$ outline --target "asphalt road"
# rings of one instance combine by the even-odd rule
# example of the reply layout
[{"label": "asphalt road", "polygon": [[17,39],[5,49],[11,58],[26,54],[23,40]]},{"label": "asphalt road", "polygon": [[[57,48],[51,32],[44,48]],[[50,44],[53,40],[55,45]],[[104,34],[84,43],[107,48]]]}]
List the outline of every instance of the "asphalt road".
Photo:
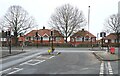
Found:
[{"label": "asphalt road", "polygon": [[[73,49],[69,48],[61,48],[61,52],[63,52],[59,55],[39,55],[35,57],[33,57],[30,59],[19,64],[17,64],[2,71],[1,72],[1,73],[6,74],[118,74],[118,63],[117,61],[111,62],[107,61],[109,62],[100,61],[97,59],[96,58],[92,53],[93,51],[92,52],[86,49],[72,48]],[[56,51],[60,51],[60,48],[59,48],[57,49],[56,50]],[[73,52],[74,51],[76,52]]]}]

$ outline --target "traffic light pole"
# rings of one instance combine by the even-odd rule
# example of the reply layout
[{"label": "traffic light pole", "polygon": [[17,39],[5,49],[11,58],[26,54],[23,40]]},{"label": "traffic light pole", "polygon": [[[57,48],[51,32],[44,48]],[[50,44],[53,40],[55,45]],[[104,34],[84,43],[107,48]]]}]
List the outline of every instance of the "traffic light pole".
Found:
[{"label": "traffic light pole", "polygon": [[9,52],[11,55],[11,34],[9,37]]},{"label": "traffic light pole", "polygon": [[54,50],[53,43],[53,31],[51,31],[52,42],[51,45],[52,53],[53,53],[55,49]]},{"label": "traffic light pole", "polygon": [[37,37],[37,49],[38,47],[38,35]]}]

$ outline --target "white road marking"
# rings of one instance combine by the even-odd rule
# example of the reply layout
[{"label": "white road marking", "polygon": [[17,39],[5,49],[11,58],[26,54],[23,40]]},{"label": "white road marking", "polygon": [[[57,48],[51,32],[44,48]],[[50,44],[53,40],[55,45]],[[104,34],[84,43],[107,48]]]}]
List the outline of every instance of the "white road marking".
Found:
[{"label": "white road marking", "polygon": [[112,68],[110,62],[108,62],[108,68],[109,74],[113,74]]},{"label": "white road marking", "polygon": [[28,65],[36,65],[40,63],[45,61],[46,60],[41,60],[33,64],[31,63],[25,63]]},{"label": "white road marking", "polygon": [[27,61],[23,63],[19,64],[22,65],[23,65],[31,61],[30,59],[29,61]]},{"label": "white road marking", "polygon": [[11,70],[11,68],[8,68],[8,69],[1,71],[0,70],[0,74],[5,72],[9,70]]},{"label": "white road marking", "polygon": [[17,72],[23,70],[23,68],[19,69],[21,68],[12,68],[17,70],[9,73],[7,74],[12,74]]},{"label": "white road marking", "polygon": [[52,56],[50,57],[48,58],[50,59],[54,57],[56,56]]},{"label": "white road marking", "polygon": [[40,56],[42,57],[39,58],[48,59],[50,58],[48,57]]},{"label": "white road marking", "polygon": [[40,58],[41,56],[42,55],[38,56],[35,58]]},{"label": "white road marking", "polygon": [[[45,61],[46,60],[41,60],[33,59],[35,60],[30,60],[19,65],[25,65],[23,64],[32,65],[36,65],[40,63]],[[29,62],[33,62],[31,61],[37,61],[37,62],[33,64]]]},{"label": "white road marking", "polygon": [[102,60],[100,68],[100,73],[98,74],[101,74],[99,75],[104,74],[104,62]]},{"label": "white road marking", "polygon": [[[30,65],[36,65],[40,63],[46,61],[44,60],[34,59],[30,59],[32,60],[29,60],[25,62],[20,64],[21,65],[27,64]],[[56,56],[46,57],[42,56],[39,56],[35,58],[41,58],[50,59]],[[33,61],[39,61],[33,64],[29,62],[32,62]]]}]

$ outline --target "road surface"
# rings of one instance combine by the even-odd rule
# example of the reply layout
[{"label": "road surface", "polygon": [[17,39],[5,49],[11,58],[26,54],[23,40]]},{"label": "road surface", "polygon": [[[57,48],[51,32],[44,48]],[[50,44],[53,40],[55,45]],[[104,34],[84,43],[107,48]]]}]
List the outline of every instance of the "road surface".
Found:
[{"label": "road surface", "polygon": [[[90,51],[86,49],[72,48],[73,49],[65,48],[61,48],[61,54],[57,55],[40,55],[42,54],[33,57],[28,60],[23,62],[10,67],[5,69],[0,72],[0,73],[8,75],[13,74],[93,74],[97,75],[108,74],[108,76],[110,75],[117,74],[118,74],[118,62],[116,61],[111,62],[109,61],[105,62],[107,61],[99,61],[96,57],[91,53],[95,51]],[[60,48],[59,48],[57,49],[56,50],[56,51],[60,51]]]}]

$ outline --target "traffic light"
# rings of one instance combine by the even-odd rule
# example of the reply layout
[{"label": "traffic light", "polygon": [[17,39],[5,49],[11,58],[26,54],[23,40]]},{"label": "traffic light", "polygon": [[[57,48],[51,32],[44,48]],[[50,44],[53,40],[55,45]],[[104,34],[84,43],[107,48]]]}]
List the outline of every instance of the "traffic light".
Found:
[{"label": "traffic light", "polygon": [[16,38],[17,36],[17,32],[15,30],[14,35]]},{"label": "traffic light", "polygon": [[53,35],[53,31],[51,31],[51,37]]},{"label": "traffic light", "polygon": [[22,33],[20,33],[20,38],[22,35]]},{"label": "traffic light", "polygon": [[106,33],[105,32],[101,32],[100,35],[100,37],[106,37]]},{"label": "traffic light", "polygon": [[36,37],[38,37],[38,32],[36,32]]},{"label": "traffic light", "polygon": [[8,30],[8,36],[12,35],[11,34],[10,30],[9,32]]},{"label": "traffic light", "polygon": [[2,37],[6,36],[5,35],[5,33],[2,29]]},{"label": "traffic light", "polygon": [[7,35],[8,32],[6,30],[5,34],[6,38],[8,34]]}]

